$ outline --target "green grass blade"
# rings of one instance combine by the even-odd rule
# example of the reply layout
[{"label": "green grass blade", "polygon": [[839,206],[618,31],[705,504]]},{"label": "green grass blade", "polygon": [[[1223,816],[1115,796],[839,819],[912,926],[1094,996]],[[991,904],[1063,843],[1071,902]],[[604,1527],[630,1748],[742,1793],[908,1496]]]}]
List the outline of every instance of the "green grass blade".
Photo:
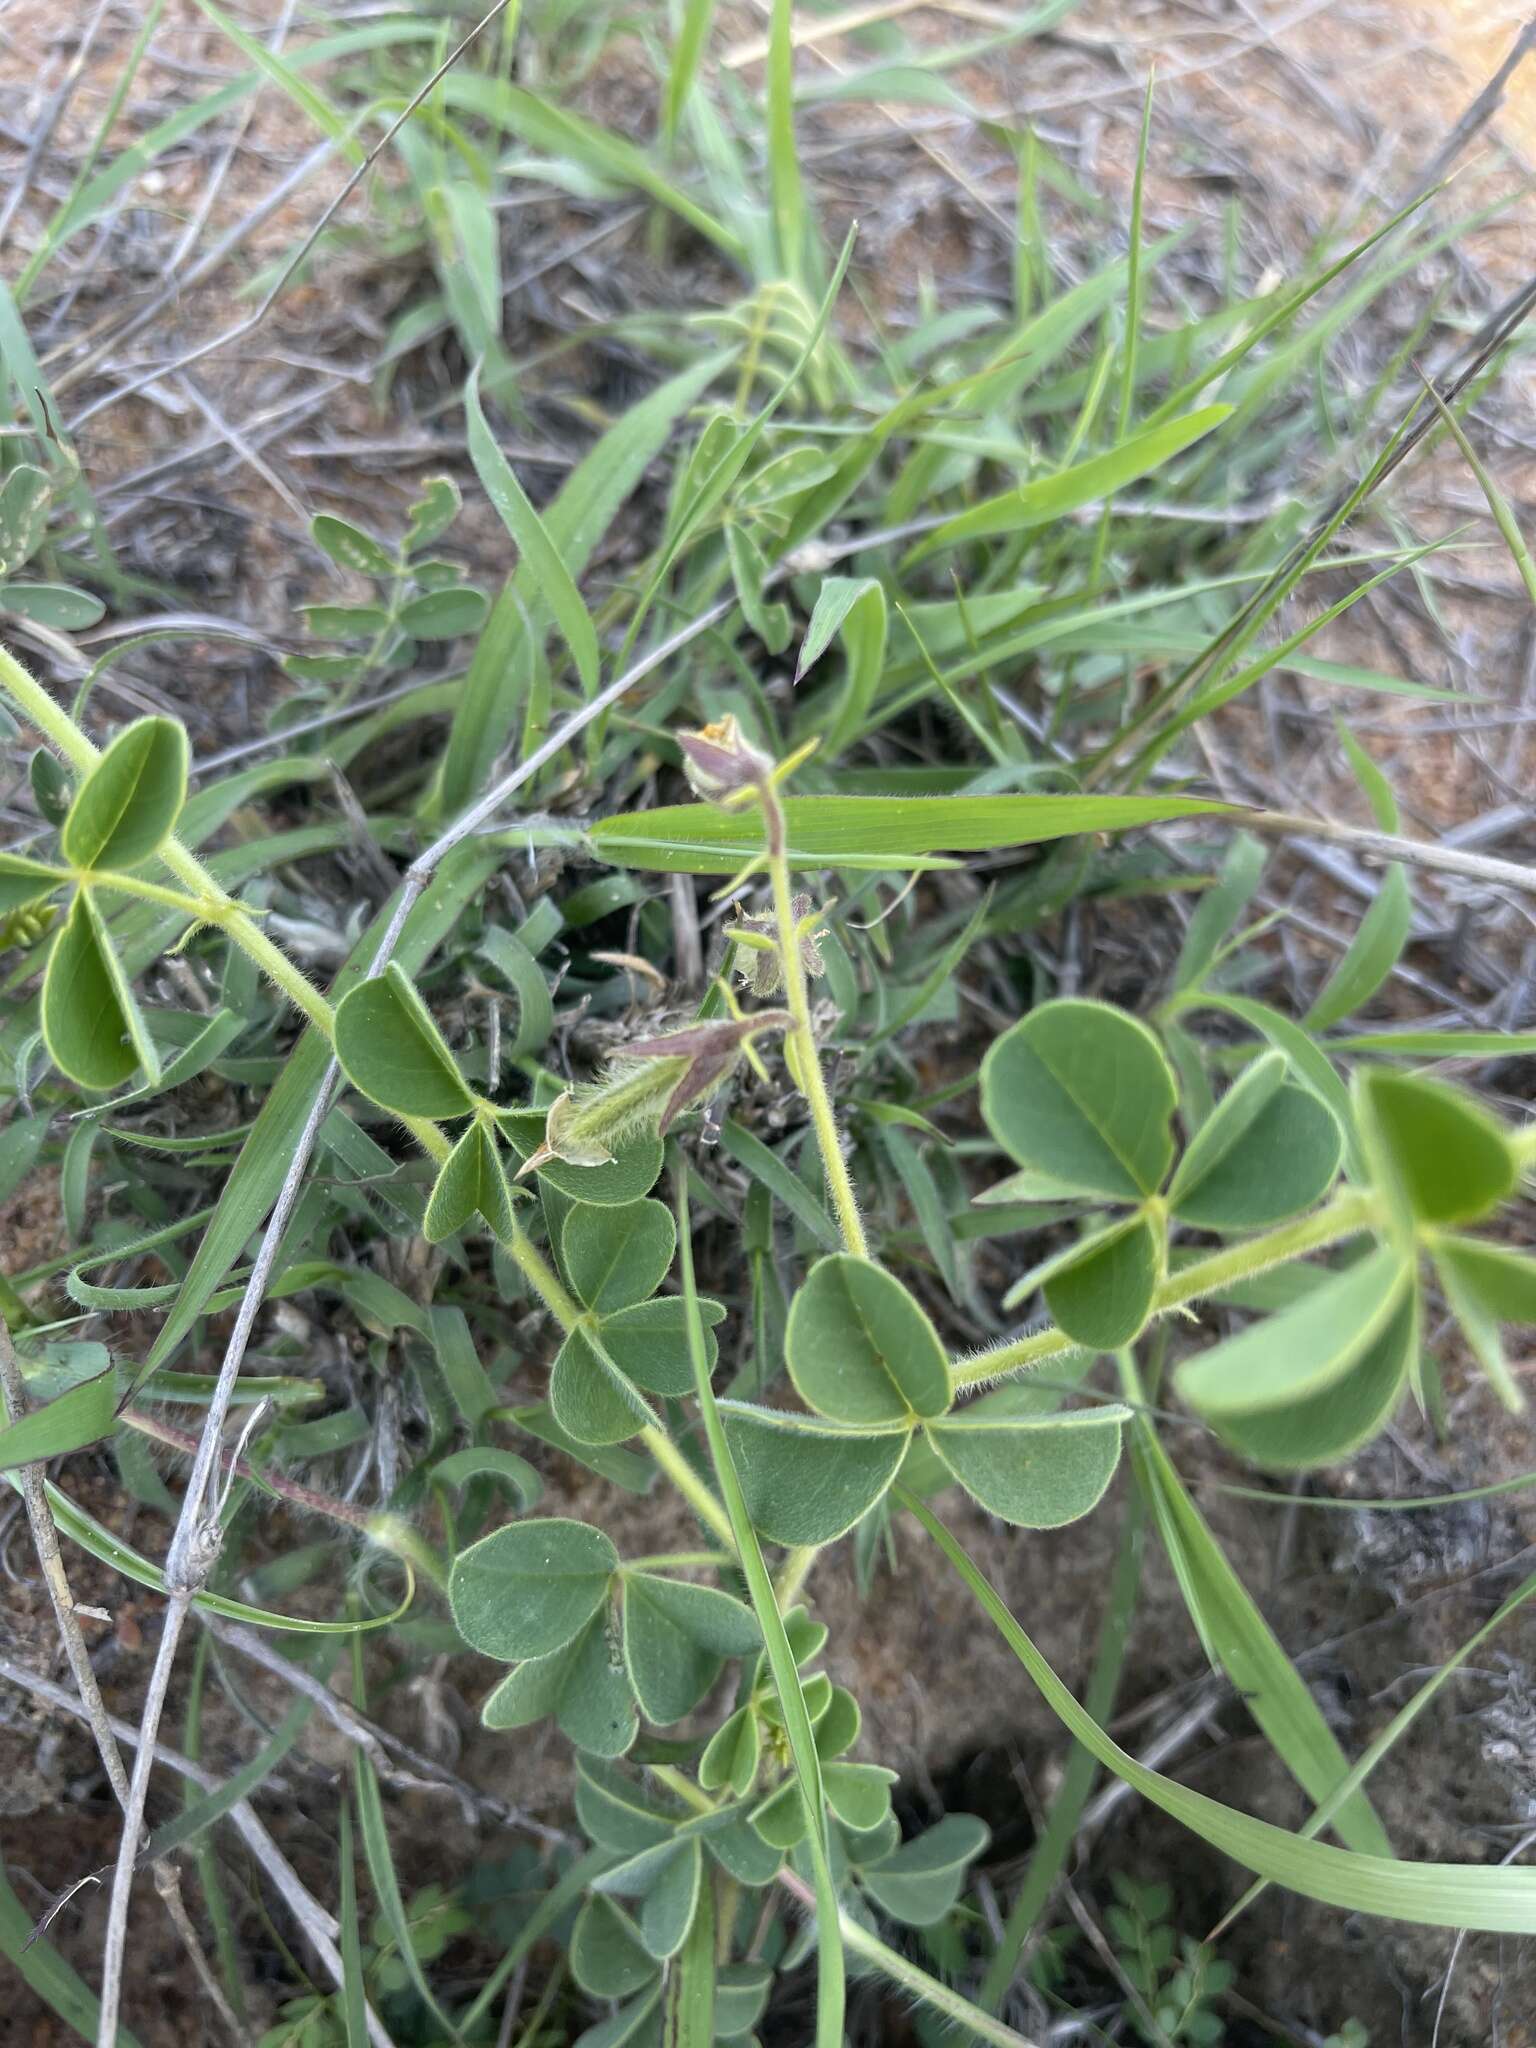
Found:
[{"label": "green grass blade", "polygon": [[339,1839],[339,1896],[338,1909],[339,1945],[343,1968],[342,1999],[345,2048],[368,2048],[366,1991],[361,1950],[351,1807],[345,1797],[341,1804]]},{"label": "green grass blade", "polygon": [[772,0],[766,86],[766,139],[771,200],[780,266],[784,276],[803,288],[808,284],[809,226],[806,200],[799,166],[794,126],[793,0]]},{"label": "green grass blade", "polygon": [[818,1976],[815,2048],[844,2048],[845,1965],[836,1891],[830,1866],[826,1808],[817,1749],[795,1659],[730,1452],[712,1388],[701,1319],[698,1315],[686,1175],[677,1176],[678,1253],[684,1298],[688,1305],[688,1332],[696,1392],[712,1462],[753,1607],[763,1634],[768,1662],[778,1697],[807,1828],[816,1896]]},{"label": "green grass blade", "polygon": [[1421,1925],[1517,1933],[1536,1933],[1536,1870],[1471,1864],[1446,1864],[1387,1859],[1335,1848],[1255,1819],[1145,1767],[1123,1749],[1080,1706],[964,1549],[925,1504],[897,1488],[897,1498],[927,1530],[1014,1652],[1056,1717],[1116,1776],[1213,1847],[1256,1874],[1325,1904]]}]

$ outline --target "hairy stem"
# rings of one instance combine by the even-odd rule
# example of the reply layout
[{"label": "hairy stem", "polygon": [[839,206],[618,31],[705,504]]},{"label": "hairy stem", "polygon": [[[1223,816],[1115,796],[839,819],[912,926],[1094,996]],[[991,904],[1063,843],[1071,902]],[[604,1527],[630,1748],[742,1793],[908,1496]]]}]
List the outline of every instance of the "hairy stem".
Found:
[{"label": "hairy stem", "polygon": [[811,1018],[808,989],[795,917],[783,814],[776,790],[765,784],[759,792],[765,819],[768,844],[768,865],[784,982],[784,1002],[794,1022],[785,1039],[794,1044],[796,1078],[810,1109],[828,1186],[846,1250],[859,1257],[867,1257],[867,1243],[832,1104],[827,1090]]},{"label": "hairy stem", "polygon": [[[1380,1219],[1380,1202],[1372,1193],[1350,1189],[1322,1209],[1262,1235],[1230,1245],[1172,1273],[1159,1286],[1153,1298],[1152,1316],[1161,1315],[1360,1232]],[[1082,1348],[1053,1326],[985,1351],[955,1365],[956,1386],[973,1386]]]}]

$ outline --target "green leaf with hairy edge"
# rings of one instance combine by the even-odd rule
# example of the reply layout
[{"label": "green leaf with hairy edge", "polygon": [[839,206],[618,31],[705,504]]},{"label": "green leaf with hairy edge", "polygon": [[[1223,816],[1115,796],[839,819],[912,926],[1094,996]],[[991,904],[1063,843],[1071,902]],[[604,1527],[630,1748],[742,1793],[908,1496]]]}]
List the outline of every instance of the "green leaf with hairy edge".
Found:
[{"label": "green leaf with hairy edge", "polygon": [[575,1799],[578,1821],[593,1841],[627,1858],[668,1839],[676,1830],[679,1818],[658,1811],[647,1798],[644,1788],[625,1772],[584,1758],[577,1758]]},{"label": "green leaf with hairy edge", "polygon": [[699,1762],[699,1783],[705,1791],[730,1790],[738,1800],[746,1798],[755,1781],[761,1758],[762,1742],[760,1720],[749,1702],[732,1713],[710,1739]]},{"label": "green leaf with hairy edge", "polygon": [[[846,657],[846,677],[822,732],[822,745],[829,758],[836,755],[858,733],[872,702],[884,668],[887,639],[887,602],[883,586],[873,578],[832,577],[823,579],[798,658],[794,680],[797,687],[837,634],[842,636]],[[816,713],[825,698],[817,699]]]},{"label": "green leaf with hairy edge", "polygon": [[566,1219],[561,1240],[563,1265],[573,1290],[586,1307],[602,1318],[650,1299],[670,1268],[676,1245],[676,1231],[670,1211],[660,1202],[646,1199],[619,1208],[597,1209],[579,1204]]},{"label": "green leaf with hairy edge", "polygon": [[968,1865],[984,1851],[991,1837],[985,1822],[969,1814],[953,1813],[905,1843],[881,1862],[860,1872],[862,1887],[891,1918],[913,1927],[931,1926],[945,1918],[959,1900]]},{"label": "green leaf with hairy edge", "polygon": [[854,1696],[842,1687],[831,1687],[826,1709],[816,1720],[815,1739],[817,1749],[824,1762],[836,1759],[852,1747],[858,1737],[862,1722],[862,1713]]},{"label": "green leaf with hairy edge", "polygon": [[[654,1395],[677,1398],[686,1394],[692,1386],[692,1367],[688,1352],[686,1303],[679,1296],[661,1295],[604,1317],[598,1330],[606,1353],[623,1374]],[[719,1349],[711,1326],[723,1321],[726,1309],[718,1302],[703,1297],[698,1303],[709,1367],[712,1371]]]},{"label": "green leaf with hairy edge", "polygon": [[572,1933],[569,1953],[572,1973],[580,1987],[592,1997],[619,1999],[627,1997],[651,1982],[658,1972],[658,1964],[645,1950],[637,1927],[627,1914],[604,1895],[597,1893],[584,1902]]},{"label": "green leaf with hairy edge", "polygon": [[172,832],[187,796],[188,748],[185,730],[177,720],[148,716],[126,727],[86,772],[76,792],[62,828],[61,845],[65,857],[75,868],[111,871],[137,866],[156,852]]},{"label": "green leaf with hairy edge", "polygon": [[648,1952],[659,1961],[670,1960],[682,1947],[698,1906],[703,1870],[702,1848],[697,1836],[682,1841],[644,1898],[639,1918],[642,1941]]},{"label": "green leaf with hairy edge", "polygon": [[765,1844],[776,1851],[785,1852],[795,1849],[806,1835],[806,1821],[804,1807],[793,1779],[781,1784],[752,1810],[749,1817],[752,1828]]},{"label": "green leaf with hairy edge", "polygon": [[1103,1496],[1119,1460],[1122,1428],[1128,1411],[1118,1406],[1102,1406],[1043,1416],[1009,1418],[987,1415],[971,1418],[966,1410],[926,1427],[923,1435],[946,1469],[986,1510],[1019,1527],[1058,1528],[1087,1514]]},{"label": "green leaf with hairy edge", "polygon": [[1017,1656],[1053,1712],[1073,1736],[1131,1789],[1251,1872],[1326,1904],[1423,1925],[1521,1933],[1536,1933],[1536,1870],[1494,1865],[1415,1862],[1360,1854],[1313,1840],[1253,1818],[1147,1768],[1124,1750],[1085,1712],[954,1537],[923,1503],[907,1496],[902,1502],[924,1525]]},{"label": "green leaf with hairy edge", "polygon": [[1513,1248],[1465,1238],[1445,1236],[1435,1238],[1431,1248],[1435,1267],[1448,1302],[1479,1362],[1510,1412],[1521,1412],[1525,1398],[1505,1359],[1498,1326],[1504,1322],[1536,1326],[1536,1262]]},{"label": "green leaf with hairy edge", "polygon": [[820,1546],[847,1532],[887,1491],[905,1454],[907,1429],[881,1432],[849,1429],[787,1411],[722,1401],[719,1405],[725,1433],[754,1527],[771,1540],[792,1546]]},{"label": "green leaf with hairy edge", "polygon": [[1311,1090],[1285,1082],[1285,1056],[1274,1050],[1255,1061],[1227,1093],[1186,1150],[1167,1193],[1171,1210],[1196,1228],[1225,1232],[1264,1227],[1307,1208],[1324,1194],[1338,1171],[1344,1137],[1332,1112]]},{"label": "green leaf with hairy edge", "polygon": [[[1212,1668],[1222,1671],[1284,1765],[1314,1800],[1322,1800],[1347,1773],[1348,1761],[1309,1688],[1268,1625],[1174,1469],[1153,1428],[1140,1418],[1131,1423],[1131,1465]],[[1366,1794],[1358,1791],[1340,1810],[1333,1823],[1340,1840],[1353,1851],[1391,1857],[1392,1845]]]},{"label": "green leaf with hairy edge", "polygon": [[1218,403],[1135,434],[1108,451],[987,500],[947,521],[918,544],[907,559],[914,563],[941,548],[969,540],[1029,530],[1062,518],[1083,506],[1109,497],[1126,485],[1156,470],[1228,418],[1234,408]]},{"label": "green leaf with hairy edge", "polygon": [[1402,1397],[1417,1355],[1418,1337],[1417,1295],[1411,1290],[1400,1298],[1388,1323],[1329,1385],[1269,1408],[1242,1411],[1213,1420],[1219,1434],[1252,1463],[1277,1470],[1302,1470],[1337,1462],[1369,1440],[1390,1420]]},{"label": "green leaf with hairy edge", "polygon": [[1412,1277],[1407,1262],[1397,1248],[1384,1244],[1311,1290],[1290,1308],[1249,1326],[1237,1335],[1181,1363],[1176,1372],[1180,1392],[1199,1413],[1211,1420],[1279,1407],[1332,1386],[1387,1324]]},{"label": "green leaf with hairy edge", "polygon": [[1147,1321],[1160,1275],[1162,1248],[1160,1232],[1149,1217],[1134,1215],[1096,1231],[1047,1262],[1047,1268],[1037,1275],[1050,1315],[1067,1337],[1091,1350],[1105,1353],[1132,1341]]},{"label": "green leaf with hairy edge", "polygon": [[414,639],[432,641],[453,639],[478,631],[487,616],[488,600],[482,590],[465,585],[424,592],[403,605],[399,617],[400,627]]},{"label": "green leaf with hairy edge", "polygon": [[1518,1179],[1517,1163],[1503,1128],[1468,1095],[1441,1082],[1379,1068],[1362,1068],[1355,1077],[1357,1111],[1366,1148],[1384,1191],[1393,1198],[1404,1224],[1455,1224],[1476,1220],[1495,1211],[1512,1193]]},{"label": "green leaf with hairy edge", "polygon": [[458,1117],[473,1112],[475,1099],[411,979],[398,962],[390,962],[382,975],[365,980],[343,997],[336,1011],[336,1054],[350,1082],[366,1097],[399,1114],[438,1118]]},{"label": "green leaf with hairy edge", "polygon": [[[1201,799],[1122,796],[1044,796],[803,796],[784,799],[790,864],[803,868],[899,870],[944,853],[997,850],[1095,832],[1111,832],[1196,814],[1232,814],[1229,806]],[[595,822],[588,835],[601,858],[615,865],[705,874],[732,874],[764,846],[758,815],[721,811],[704,804],[686,804],[615,815]]]},{"label": "green leaf with hairy edge", "polygon": [[988,1050],[981,1068],[982,1110],[991,1131],[1021,1165],[1038,1169],[1083,1192],[1136,1203],[1159,1188],[1173,1156],[1170,1119],[1177,1101],[1174,1075],[1155,1037],[1138,1021],[1102,1002],[1071,998],[1043,1004],[1002,1035]]},{"label": "green leaf with hairy edge", "polygon": [[627,1673],[614,1659],[610,1645],[607,1613],[601,1612],[566,1646],[548,1655],[520,1663],[491,1693],[480,1710],[483,1725],[494,1730],[514,1729],[552,1716],[568,1738],[583,1751],[607,1760],[626,1754],[637,1736],[638,1724]]},{"label": "green leaf with hairy edge", "polygon": [[[619,1148],[610,1163],[591,1167],[575,1167],[557,1159],[544,1162],[536,1170],[540,1177],[573,1202],[603,1209],[623,1208],[638,1202],[655,1185],[664,1160],[662,1140],[648,1133]],[[542,1109],[497,1111],[497,1124],[511,1148],[525,1161],[543,1141],[547,1113]]]},{"label": "green leaf with hairy edge", "polygon": [[610,1538],[592,1526],[562,1517],[522,1522],[495,1530],[455,1558],[450,1574],[449,1595],[455,1623],[467,1643],[487,1655],[509,1662],[544,1656],[568,1643],[603,1604],[619,1559]]},{"label": "green leaf with hairy edge", "polygon": [[768,1964],[756,1962],[723,1963],[716,1971],[714,2028],[716,2040],[732,2043],[747,2036],[760,2020],[765,2009],[774,1974]]},{"label": "green leaf with hairy edge", "polygon": [[705,1844],[716,1861],[727,1874],[746,1886],[760,1887],[772,1881],[782,1863],[782,1856],[776,1847],[767,1843],[748,1819],[742,1818],[709,1834]]},{"label": "green leaf with hairy edge", "polygon": [[41,901],[71,879],[70,873],[16,854],[0,853],[0,917]]},{"label": "green leaf with hairy edge", "polygon": [[605,1355],[600,1338],[580,1327],[570,1330],[556,1358],[549,1383],[550,1406],[556,1422],[579,1444],[602,1447],[623,1443],[646,1427],[655,1426],[657,1418],[645,1400]]},{"label": "green leaf with hairy edge", "polygon": [[586,696],[594,696],[599,682],[600,652],[593,623],[572,575],[487,424],[479,398],[479,371],[477,366],[465,384],[464,399],[469,451],[483,488],[537,582],[572,655]]},{"label": "green leaf with hairy edge", "polygon": [[890,1789],[897,1781],[897,1773],[882,1766],[832,1761],[823,1768],[823,1779],[829,1806],[844,1824],[864,1834],[879,1827],[890,1810]]},{"label": "green leaf with hairy edge", "polygon": [[643,1572],[627,1572],[624,1577],[624,1655],[636,1696],[648,1721],[665,1726],[680,1719],[698,1705],[718,1677],[724,1658],[756,1653],[763,1640],[751,1609],[721,1591]]},{"label": "green leaf with hairy edge", "polygon": [[1303,1020],[1306,1029],[1318,1033],[1348,1017],[1364,1006],[1385,982],[1403,951],[1411,929],[1413,909],[1406,869],[1401,863],[1392,863],[1384,870],[1380,889],[1371,902],[1348,949]]},{"label": "green leaf with hairy edge", "polygon": [[82,1087],[103,1091],[117,1086],[141,1066],[152,1082],[160,1073],[157,1055],[104,923],[88,890],[79,889],[55,938],[44,975],[40,1011],[42,1031],[50,1055],[61,1071]]},{"label": "green leaf with hairy edge", "polygon": [[477,1119],[469,1126],[439,1170],[424,1213],[423,1234],[429,1242],[438,1243],[450,1237],[479,1215],[498,1239],[504,1241],[513,1233],[512,1193],[493,1138],[485,1123]]},{"label": "green leaf with hairy edge", "polygon": [[833,1253],[817,1262],[791,1304],[785,1338],[786,1362],[794,1387],[808,1407],[833,1421],[854,1425],[906,1424],[913,1415],[928,1417],[945,1413],[953,1394],[947,1356],[928,1316],[900,1282],[869,1260],[846,1253]]},{"label": "green leaf with hairy edge", "polygon": [[391,581],[398,571],[396,560],[389,550],[362,529],[334,515],[321,513],[311,521],[310,532],[315,544],[337,565],[379,580]]},{"label": "green leaf with hairy edge", "polygon": [[39,1462],[83,1447],[112,1434],[115,1427],[118,1392],[116,1373],[110,1371],[78,1384],[37,1409],[0,1428],[0,1472]]}]

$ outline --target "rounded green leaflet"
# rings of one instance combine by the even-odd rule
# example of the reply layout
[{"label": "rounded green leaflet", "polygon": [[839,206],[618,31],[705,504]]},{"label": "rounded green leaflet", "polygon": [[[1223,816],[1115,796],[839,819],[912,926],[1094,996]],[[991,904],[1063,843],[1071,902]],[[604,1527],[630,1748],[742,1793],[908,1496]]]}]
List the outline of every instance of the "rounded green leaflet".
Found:
[{"label": "rounded green leaflet", "polygon": [[822,1771],[823,1785],[828,1805],[842,1822],[860,1832],[868,1832],[880,1826],[890,1809],[891,1799],[890,1789],[897,1781],[897,1773],[883,1766],[840,1762],[825,1764]]},{"label": "rounded green leaflet", "polygon": [[642,1572],[624,1574],[623,1654],[635,1692],[647,1720],[665,1726],[691,1712],[716,1681],[725,1658],[753,1654],[762,1647],[762,1637],[752,1610],[722,1591]]},{"label": "rounded green leaflet", "polygon": [[1294,1471],[1335,1463],[1374,1437],[1393,1415],[1405,1390],[1419,1341],[1417,1295],[1411,1287],[1401,1295],[1385,1327],[1354,1357],[1343,1374],[1322,1389],[1270,1407],[1225,1415],[1213,1424],[1223,1439],[1251,1463],[1271,1469]]},{"label": "rounded green leaflet", "polygon": [[650,1803],[643,1788],[625,1772],[587,1757],[578,1757],[576,1775],[576,1810],[581,1826],[594,1842],[628,1859],[671,1838],[682,1816],[663,1813]]},{"label": "rounded green leaflet", "polygon": [[42,988],[41,1025],[48,1051],[61,1072],[82,1087],[103,1091],[119,1085],[142,1065],[152,1077],[159,1071],[154,1049],[103,922],[88,891],[78,890],[50,951]]},{"label": "rounded green leaflet", "polygon": [[991,1132],[1018,1162],[1079,1193],[1136,1202],[1160,1188],[1174,1152],[1170,1121],[1177,1101],[1174,1074],[1156,1038],[1140,1023],[1105,1003],[1066,998],[1041,1005],[995,1041],[981,1063],[982,1110]]},{"label": "rounded green leaflet", "polygon": [[852,1694],[842,1687],[831,1687],[825,1711],[816,1721],[814,1733],[817,1752],[824,1762],[840,1756],[854,1745],[860,1731],[862,1716],[858,1703]]},{"label": "rounded green leaflet", "polygon": [[659,1963],[668,1960],[682,1947],[697,1908],[703,1870],[702,1848],[697,1836],[680,1840],[646,1893],[640,1909],[639,1922],[642,1944]]},{"label": "rounded green leaflet", "polygon": [[734,2042],[749,2034],[763,2014],[774,1974],[768,1964],[754,1962],[738,1962],[719,1965],[715,1975],[715,2006],[714,2025],[716,2040],[723,2042]]},{"label": "rounded green leaflet", "polygon": [[1310,1089],[1284,1080],[1284,1056],[1273,1052],[1256,1061],[1227,1094],[1197,1134],[1180,1163],[1169,1191],[1169,1206],[1181,1220],[1198,1228],[1223,1232],[1263,1228],[1311,1206],[1328,1190],[1338,1172],[1344,1136],[1330,1108]]},{"label": "rounded green leaflet", "polygon": [[438,1119],[462,1116],[474,1111],[475,1099],[414,985],[398,963],[390,962],[382,975],[361,982],[344,996],[336,1009],[336,1055],[350,1082],[364,1095],[394,1113]]},{"label": "rounded green leaflet", "polygon": [[1122,1426],[1129,1412],[1117,1405],[1082,1409],[1054,1415],[1012,1418],[962,1412],[925,1428],[926,1439],[950,1474],[988,1511],[1017,1526],[1040,1529],[1060,1527],[1087,1514],[1103,1496],[1119,1460]]},{"label": "rounded green leaflet", "polygon": [[636,1738],[639,1727],[627,1674],[612,1654],[606,1613],[599,1611],[573,1641],[549,1656],[520,1663],[489,1696],[482,1709],[482,1723],[492,1729],[514,1729],[551,1716],[576,1747],[607,1760],[626,1754]]},{"label": "rounded green leaflet", "polygon": [[950,1405],[952,1386],[946,1353],[927,1315],[899,1281],[872,1262],[847,1253],[833,1253],[817,1261],[790,1307],[785,1340],[786,1361],[792,1382],[805,1405],[829,1419],[853,1425],[906,1424],[915,1416],[941,1415]]},{"label": "rounded green leaflet", "polygon": [[594,1208],[577,1203],[566,1219],[560,1242],[567,1279],[584,1306],[603,1317],[650,1299],[670,1268],[676,1245],[676,1227],[667,1205],[646,1198],[618,1208]]},{"label": "rounded green leaflet", "polygon": [[579,1445],[606,1446],[621,1443],[656,1422],[656,1417],[641,1395],[610,1363],[584,1328],[572,1329],[555,1360],[549,1387],[550,1406],[557,1424]]},{"label": "rounded green leaflet", "polygon": [[406,633],[418,640],[450,639],[478,631],[490,607],[485,593],[471,586],[457,586],[423,593],[407,602],[400,612],[400,624]]},{"label": "rounded green leaflet", "polygon": [[176,720],[148,716],[126,727],[86,772],[74,796],[60,835],[63,854],[74,868],[112,871],[134,867],[155,853],[172,832],[187,795],[188,745],[185,730]]},{"label": "rounded green leaflet", "polygon": [[712,1856],[727,1874],[748,1887],[757,1888],[771,1882],[781,1866],[782,1856],[776,1846],[768,1843],[748,1818],[744,1817],[709,1833],[705,1841]]},{"label": "rounded green leaflet", "polygon": [[19,855],[0,852],[0,917],[41,901],[70,879],[68,873]]},{"label": "rounded green leaflet", "polygon": [[1288,1308],[1255,1323],[1236,1336],[1184,1362],[1175,1373],[1178,1390],[1194,1411],[1221,1430],[1247,1416],[1271,1413],[1334,1388],[1386,1326],[1411,1282],[1410,1266],[1396,1247],[1383,1245],[1335,1275]]},{"label": "rounded green leaflet", "polygon": [[394,556],[385,546],[362,529],[335,515],[323,513],[312,519],[310,529],[312,539],[333,562],[371,577],[392,580],[397,573],[398,566]]},{"label": "rounded green leaflet", "polygon": [[427,1204],[423,1222],[423,1234],[429,1242],[438,1243],[454,1235],[479,1215],[498,1239],[505,1242],[513,1231],[512,1193],[493,1138],[486,1125],[477,1119],[464,1133],[440,1169]]},{"label": "rounded green leaflet", "polygon": [[619,1558],[609,1537],[593,1526],[565,1518],[538,1519],[505,1526],[481,1539],[454,1559],[449,1581],[449,1596],[455,1624],[466,1642],[484,1654],[508,1662],[545,1656],[569,1643],[603,1604]]},{"label": "rounded green leaflet", "polygon": [[[627,1207],[647,1195],[661,1174],[664,1152],[662,1141],[653,1134],[645,1134],[620,1147],[611,1162],[593,1167],[577,1167],[555,1158],[541,1163],[535,1171],[561,1194],[580,1204],[604,1208]],[[497,1121],[508,1144],[524,1162],[543,1143],[547,1113],[540,1108],[497,1112]]]},{"label": "rounded green leaflet", "polygon": [[1136,1215],[1096,1232],[1052,1261],[1043,1281],[1046,1307],[1062,1332],[1076,1343],[1096,1352],[1111,1351],[1132,1341],[1147,1321],[1160,1275],[1163,1249],[1160,1231],[1149,1217]]},{"label": "rounded green leaflet", "polygon": [[1434,1264],[1448,1303],[1473,1352],[1506,1408],[1515,1414],[1526,1406],[1523,1393],[1506,1360],[1500,1330],[1501,1323],[1536,1324],[1536,1261],[1512,1248],[1449,1235],[1436,1238],[1431,1245]]},{"label": "rounded green leaflet", "polygon": [[710,1739],[699,1762],[699,1782],[704,1791],[717,1791],[729,1788],[737,1799],[745,1799],[755,1781],[761,1756],[762,1740],[761,1724],[753,1706],[749,1703],[734,1711]]},{"label": "rounded green leaflet", "polygon": [[[660,1295],[602,1318],[600,1338],[611,1360],[628,1377],[651,1394],[676,1398],[692,1393],[694,1382],[687,1327],[687,1304],[681,1295]],[[712,1372],[719,1350],[713,1327],[723,1321],[726,1311],[721,1303],[704,1297],[697,1302],[705,1348],[706,1366]]]},{"label": "rounded green leaflet", "polygon": [[969,1814],[953,1813],[905,1843],[879,1863],[861,1870],[862,1887],[890,1917],[909,1926],[931,1926],[945,1918],[959,1900],[968,1865],[984,1851],[991,1837],[985,1822]]},{"label": "rounded green leaflet", "polygon": [[603,1894],[596,1894],[584,1901],[572,1932],[569,1955],[572,1973],[581,1989],[596,1998],[623,1999],[649,1983],[657,1975],[658,1965],[643,1946],[638,1928],[626,1913]]},{"label": "rounded green leaflet", "polygon": [[754,1528],[770,1540],[792,1546],[820,1546],[847,1532],[890,1487],[905,1452],[909,1431],[905,1428],[881,1431],[847,1429],[792,1413],[723,1401],[719,1405],[725,1434]]},{"label": "rounded green leaflet", "polygon": [[1492,1214],[1512,1193],[1518,1180],[1518,1165],[1503,1128],[1468,1095],[1441,1082],[1368,1066],[1357,1073],[1358,1114],[1369,1160],[1380,1186],[1393,1200],[1406,1224],[1459,1224]]}]

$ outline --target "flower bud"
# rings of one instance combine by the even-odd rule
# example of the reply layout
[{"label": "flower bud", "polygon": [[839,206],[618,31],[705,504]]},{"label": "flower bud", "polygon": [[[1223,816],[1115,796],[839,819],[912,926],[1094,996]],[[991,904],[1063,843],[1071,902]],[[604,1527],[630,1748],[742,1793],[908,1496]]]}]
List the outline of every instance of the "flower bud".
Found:
[{"label": "flower bud", "polygon": [[774,769],[772,758],[746,740],[734,715],[729,714],[698,731],[678,734],[687,779],[697,795],[705,801],[717,804],[766,784]]}]

